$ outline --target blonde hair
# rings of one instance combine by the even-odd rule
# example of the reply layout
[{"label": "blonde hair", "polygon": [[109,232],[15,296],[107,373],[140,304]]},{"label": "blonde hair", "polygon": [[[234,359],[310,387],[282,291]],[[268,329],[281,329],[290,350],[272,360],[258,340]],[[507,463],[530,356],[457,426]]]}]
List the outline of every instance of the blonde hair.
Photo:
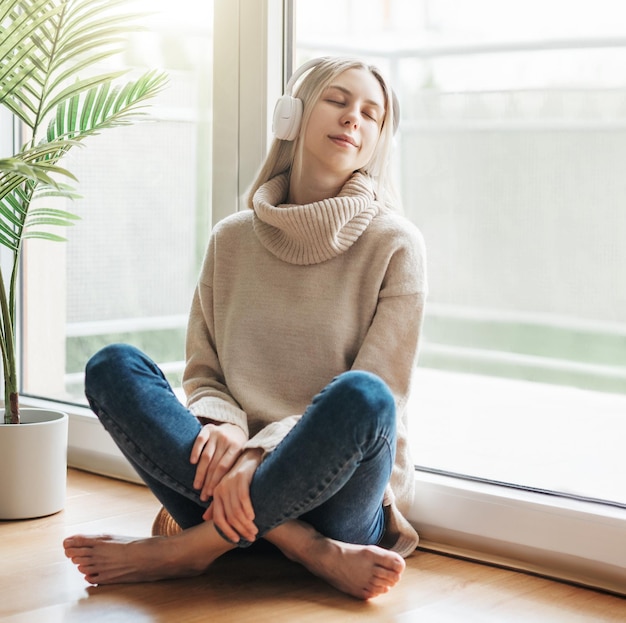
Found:
[{"label": "blonde hair", "polygon": [[302,121],[298,135],[294,141],[287,141],[274,138],[264,162],[249,190],[247,204],[252,209],[254,193],[265,183],[282,172],[290,174],[302,167],[303,137],[313,108],[323,93],[338,75],[350,69],[363,69],[372,73],[382,87],[385,103],[385,114],[378,141],[373,155],[369,163],[359,170],[370,177],[377,199],[394,210],[400,210],[399,200],[392,181],[391,162],[394,128],[399,120],[393,118],[398,109],[393,93],[382,74],[377,68],[358,59],[342,58],[324,58],[304,77],[294,91],[294,96],[302,100],[303,104]]}]

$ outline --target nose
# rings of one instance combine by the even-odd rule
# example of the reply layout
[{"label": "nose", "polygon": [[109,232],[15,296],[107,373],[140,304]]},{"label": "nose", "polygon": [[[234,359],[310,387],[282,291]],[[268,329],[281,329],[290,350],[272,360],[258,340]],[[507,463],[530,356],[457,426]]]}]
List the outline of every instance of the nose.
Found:
[{"label": "nose", "polygon": [[351,108],[346,110],[343,116],[342,120],[342,124],[347,127],[351,127],[355,129],[358,128],[360,120],[359,115],[355,109]]}]

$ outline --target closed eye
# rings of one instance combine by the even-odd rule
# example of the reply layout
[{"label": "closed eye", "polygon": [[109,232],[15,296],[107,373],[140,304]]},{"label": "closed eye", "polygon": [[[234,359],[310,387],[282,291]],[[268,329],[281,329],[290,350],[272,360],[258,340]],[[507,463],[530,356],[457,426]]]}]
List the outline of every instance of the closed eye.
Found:
[{"label": "closed eye", "polygon": [[[358,99],[350,90],[341,85],[330,85],[324,95],[325,101],[334,105],[343,107]],[[362,109],[361,114],[368,119],[378,124],[381,117],[384,113],[384,106],[377,101],[366,98],[364,102],[366,108]],[[348,98],[344,99],[344,94]]]}]

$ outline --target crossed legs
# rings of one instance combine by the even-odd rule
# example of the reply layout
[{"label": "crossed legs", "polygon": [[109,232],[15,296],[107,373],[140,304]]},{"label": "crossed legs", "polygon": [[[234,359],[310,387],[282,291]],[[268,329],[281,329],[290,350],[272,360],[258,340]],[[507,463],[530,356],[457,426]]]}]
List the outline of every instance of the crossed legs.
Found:
[{"label": "crossed legs", "polygon": [[[318,395],[305,415],[279,447],[257,469],[250,489],[259,535],[277,546],[284,554],[340,590],[363,600],[387,592],[400,578],[405,565],[401,556],[377,546],[383,531],[382,494],[391,469],[395,447],[395,422],[390,395],[380,380],[364,373],[349,373],[337,379]],[[95,412],[142,477],[185,530],[174,537],[140,539],[106,536],[75,536],[64,540],[65,553],[92,584],[147,581],[197,575],[205,571],[217,557],[246,542],[232,543],[220,536],[213,523],[200,520],[207,503],[202,503],[192,486],[194,469],[186,459],[199,428],[197,421],[178,403],[155,365],[131,347],[113,347],[104,355],[97,355],[88,372],[87,392]],[[367,418],[365,411],[387,413],[384,418]]]}]

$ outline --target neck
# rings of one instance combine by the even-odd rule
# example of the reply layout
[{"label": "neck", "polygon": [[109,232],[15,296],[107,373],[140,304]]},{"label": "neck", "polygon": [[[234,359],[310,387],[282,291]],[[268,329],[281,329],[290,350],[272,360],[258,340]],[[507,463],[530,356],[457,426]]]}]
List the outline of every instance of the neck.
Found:
[{"label": "neck", "polygon": [[304,205],[330,198],[337,196],[349,178],[329,175],[325,176],[315,175],[307,175],[304,171],[297,175],[293,170],[290,180],[288,199],[287,202],[298,205]]}]

